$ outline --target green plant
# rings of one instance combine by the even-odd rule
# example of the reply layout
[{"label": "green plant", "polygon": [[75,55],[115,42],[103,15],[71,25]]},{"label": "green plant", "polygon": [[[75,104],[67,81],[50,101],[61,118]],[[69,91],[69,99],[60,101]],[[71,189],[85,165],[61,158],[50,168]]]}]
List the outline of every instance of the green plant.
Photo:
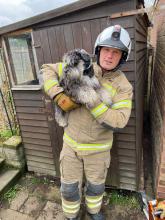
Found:
[{"label": "green plant", "polygon": [[118,205],[125,206],[129,208],[140,209],[140,206],[137,198],[136,195],[132,194],[127,194],[120,191],[112,191],[109,195],[109,204],[112,205]]},{"label": "green plant", "polygon": [[49,180],[48,179],[44,177],[45,178],[40,178],[35,177],[31,178],[31,183],[34,184],[41,184],[39,183],[44,184],[48,184],[49,182]]},{"label": "green plant", "polygon": [[9,202],[10,204],[11,200],[13,200],[16,196],[17,192],[21,190],[22,186],[21,188],[21,185],[17,184],[15,186],[11,188],[4,194],[3,198]]},{"label": "green plant", "polygon": [[0,137],[4,138],[8,138],[12,136],[12,134],[11,130],[1,130],[0,133]]}]

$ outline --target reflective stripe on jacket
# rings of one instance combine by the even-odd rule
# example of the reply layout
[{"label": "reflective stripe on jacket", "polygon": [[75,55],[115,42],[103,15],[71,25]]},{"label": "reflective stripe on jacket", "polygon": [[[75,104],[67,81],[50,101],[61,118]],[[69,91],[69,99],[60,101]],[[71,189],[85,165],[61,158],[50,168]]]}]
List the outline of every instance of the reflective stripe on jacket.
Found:
[{"label": "reflective stripe on jacket", "polygon": [[[105,151],[109,150],[112,146],[113,138],[113,128],[123,128],[127,123],[131,113],[132,103],[132,86],[128,81],[125,76],[121,71],[111,72],[107,72],[103,74],[101,68],[96,64],[94,64],[94,68],[95,74],[98,79],[103,86],[109,93],[111,97],[112,101],[112,105],[108,106],[104,103],[98,100],[95,105],[92,109],[87,109],[87,107],[82,105],[82,106],[74,110],[70,111],[68,119],[68,126],[64,128],[65,132],[64,136],[64,140],[71,147],[76,151],[82,152],[82,154],[89,154],[94,152]],[[58,63],[56,64],[44,64],[42,67],[43,76],[45,92],[52,98],[59,93],[64,90],[59,86],[58,81],[62,71],[64,64]]]}]

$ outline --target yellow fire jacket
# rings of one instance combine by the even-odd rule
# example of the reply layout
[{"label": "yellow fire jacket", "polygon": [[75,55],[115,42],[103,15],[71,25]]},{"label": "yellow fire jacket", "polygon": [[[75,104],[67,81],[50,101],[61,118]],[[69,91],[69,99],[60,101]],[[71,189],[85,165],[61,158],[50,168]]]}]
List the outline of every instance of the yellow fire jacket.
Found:
[{"label": "yellow fire jacket", "polygon": [[[68,125],[64,129],[64,135],[63,139],[65,143],[75,150],[84,155],[90,154],[94,152],[106,151],[111,149],[113,140],[113,133],[114,129],[119,128],[125,127],[129,119],[131,113],[132,101],[132,85],[128,81],[123,73],[119,70],[112,72],[108,71],[103,74],[102,70],[98,65],[94,63],[94,70],[95,74],[99,81],[110,94],[112,100],[112,104],[110,107],[103,103],[99,99],[96,105],[91,109],[87,109],[87,107],[83,105],[78,108],[73,110],[69,112]],[[52,98],[59,93],[63,91],[63,88],[59,86],[58,82],[59,78],[62,73],[62,69],[65,64],[59,63],[54,64],[44,64],[41,68],[43,74],[44,88],[45,92]]]}]

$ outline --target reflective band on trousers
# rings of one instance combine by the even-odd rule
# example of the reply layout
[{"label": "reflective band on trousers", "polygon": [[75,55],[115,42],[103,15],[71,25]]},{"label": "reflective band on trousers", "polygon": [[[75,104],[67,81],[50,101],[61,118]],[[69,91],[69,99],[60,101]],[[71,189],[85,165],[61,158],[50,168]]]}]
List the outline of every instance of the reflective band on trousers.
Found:
[{"label": "reflective band on trousers", "polygon": [[108,142],[110,143],[100,144],[82,144],[78,143],[71,138],[65,133],[64,132],[64,137],[63,137],[67,144],[68,143],[72,148],[82,151],[93,151],[98,150],[96,151],[101,150],[99,151],[103,150],[106,150],[111,149],[112,145],[112,141]]},{"label": "reflective band on trousers", "polygon": [[44,89],[46,93],[49,89],[58,84],[58,81],[54,79],[55,80],[49,80],[45,81],[44,85]]},{"label": "reflective band on trousers", "polygon": [[80,203],[79,200],[77,204],[65,204],[65,203],[62,199],[62,208],[64,212],[69,213],[73,213],[71,214],[76,213],[79,211],[80,207]]},{"label": "reflective band on trousers", "polygon": [[117,102],[112,105],[111,108],[114,109],[127,108],[132,108],[132,101],[130,100],[123,100],[118,102]]},{"label": "reflective band on trousers", "polygon": [[90,208],[95,208],[101,206],[102,202],[103,195],[99,196],[86,196],[86,205]]},{"label": "reflective band on trousers", "polygon": [[114,88],[110,85],[106,83],[103,83],[103,87],[109,92],[112,97],[116,94],[116,89]]},{"label": "reflective band on trousers", "polygon": [[96,107],[91,110],[91,114],[96,118],[103,114],[104,112],[108,110],[108,107],[103,103],[100,104]]}]

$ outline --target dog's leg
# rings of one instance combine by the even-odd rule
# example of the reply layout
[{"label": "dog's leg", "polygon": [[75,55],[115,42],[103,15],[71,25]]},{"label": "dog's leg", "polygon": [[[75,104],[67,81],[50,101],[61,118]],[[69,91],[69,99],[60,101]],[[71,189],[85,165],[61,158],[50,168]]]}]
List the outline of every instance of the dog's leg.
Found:
[{"label": "dog's leg", "polygon": [[110,94],[107,92],[109,91],[107,91],[103,88],[101,88],[97,90],[97,94],[99,95],[101,101],[105,103],[106,105],[111,106],[112,104],[112,100]]},{"label": "dog's leg", "polygon": [[63,127],[67,126],[68,118],[68,113],[64,112],[59,106],[55,105],[55,117],[56,121],[59,125],[59,126]]}]

